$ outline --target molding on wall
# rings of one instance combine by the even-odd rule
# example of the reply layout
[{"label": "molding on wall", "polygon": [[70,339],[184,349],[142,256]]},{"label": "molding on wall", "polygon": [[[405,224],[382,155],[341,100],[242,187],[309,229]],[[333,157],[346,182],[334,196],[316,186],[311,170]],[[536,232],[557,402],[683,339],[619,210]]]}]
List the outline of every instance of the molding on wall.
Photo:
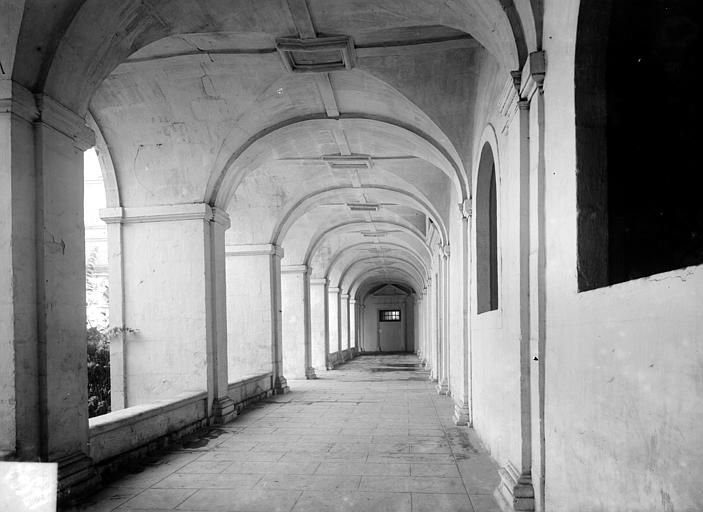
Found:
[{"label": "molding on wall", "polygon": [[100,215],[101,219],[108,224],[113,223],[119,223],[126,224],[135,223],[158,222],[180,221],[189,220],[202,220],[211,221],[214,219],[213,208],[204,203],[197,203],[193,204],[184,204],[146,207],[135,207],[123,208],[121,207],[100,209]]},{"label": "molding on wall", "polygon": [[244,244],[242,245],[226,245],[225,252],[227,256],[249,256],[272,255],[277,256],[282,259],[284,255],[284,251],[282,247],[271,244]]},{"label": "molding on wall", "polygon": [[286,265],[281,267],[281,273],[297,273],[306,274],[311,268],[306,265]]}]

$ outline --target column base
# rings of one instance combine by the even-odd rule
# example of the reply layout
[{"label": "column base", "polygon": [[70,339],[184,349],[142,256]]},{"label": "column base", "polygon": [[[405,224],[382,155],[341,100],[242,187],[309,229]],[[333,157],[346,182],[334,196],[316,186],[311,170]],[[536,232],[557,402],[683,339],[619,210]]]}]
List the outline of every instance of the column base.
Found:
[{"label": "column base", "polygon": [[437,393],[440,395],[448,395],[449,391],[448,382],[447,384],[446,380],[442,379],[443,380],[439,381],[436,387]]},{"label": "column base", "polygon": [[468,405],[467,405],[462,402],[455,404],[454,413],[454,422],[456,426],[468,426],[470,421],[470,417]]},{"label": "column base", "polygon": [[307,367],[305,371],[305,375],[306,379],[311,380],[317,379],[318,378],[313,367]]},{"label": "column base", "polygon": [[224,397],[215,400],[213,404],[213,412],[212,416],[214,425],[221,425],[229,422],[236,418],[237,414],[234,402],[228,397]]},{"label": "column base", "polygon": [[506,466],[499,471],[501,481],[494,493],[494,497],[504,512],[524,512],[534,511],[534,490],[531,479],[531,474],[527,473],[520,474],[512,463],[508,462]]},{"label": "column base", "polygon": [[275,378],[274,385],[274,394],[287,394],[290,390],[285,377],[281,375]]},{"label": "column base", "polygon": [[61,501],[66,499],[73,495],[79,495],[96,486],[100,483],[100,479],[93,466],[93,460],[81,451],[73,454],[54,460],[58,465],[58,500]]}]

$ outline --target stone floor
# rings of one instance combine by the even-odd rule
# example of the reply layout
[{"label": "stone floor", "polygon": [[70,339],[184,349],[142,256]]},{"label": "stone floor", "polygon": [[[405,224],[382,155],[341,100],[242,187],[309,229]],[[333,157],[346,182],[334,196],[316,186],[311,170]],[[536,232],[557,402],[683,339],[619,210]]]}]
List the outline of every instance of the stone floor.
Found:
[{"label": "stone floor", "polygon": [[409,355],[363,356],[334,370],[322,373],[317,381],[291,381],[292,392],[257,404],[226,426],[209,430],[154,458],[107,486],[97,494],[65,510],[98,511],[163,510],[249,512],[297,511],[430,512],[454,511],[499,512],[492,493],[498,482],[496,467],[471,430],[452,425],[453,399],[437,395],[425,372],[417,368],[417,357]]}]

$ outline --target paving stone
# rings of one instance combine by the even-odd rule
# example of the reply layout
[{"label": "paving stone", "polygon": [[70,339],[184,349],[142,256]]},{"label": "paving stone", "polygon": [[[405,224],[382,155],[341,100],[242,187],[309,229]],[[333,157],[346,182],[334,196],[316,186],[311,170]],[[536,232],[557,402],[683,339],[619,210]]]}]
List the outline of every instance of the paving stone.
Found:
[{"label": "paving stone", "polygon": [[127,501],[116,510],[129,509],[144,509],[148,510],[155,509],[170,509],[174,508],[180,504],[197,490],[191,489],[148,489]]},{"label": "paving stone", "polygon": [[412,493],[412,512],[435,512],[439,511],[446,512],[472,512],[474,509],[469,498],[466,494],[441,494],[419,493]]},{"label": "paving stone", "polygon": [[411,495],[407,493],[376,493],[360,492],[340,493],[304,492],[293,510],[295,512],[383,512],[411,512]]},{"label": "paving stone", "polygon": [[270,398],[251,408],[228,425],[218,427],[192,441],[185,440],[179,448],[149,459],[99,493],[62,512],[93,510],[97,512],[153,510],[252,512],[323,512],[327,511],[400,512],[499,512],[492,495],[499,481],[496,465],[471,429],[454,427],[452,420],[454,401],[449,397],[437,395],[433,384],[421,378],[408,380],[408,371],[372,372],[374,365],[415,362],[415,356],[392,355],[361,357],[321,376],[318,380],[289,381],[293,393]]},{"label": "paving stone", "polygon": [[198,490],[178,506],[176,510],[186,510],[216,512],[289,512],[293,507],[300,496],[300,492],[292,491],[279,491],[267,489],[268,490]]}]

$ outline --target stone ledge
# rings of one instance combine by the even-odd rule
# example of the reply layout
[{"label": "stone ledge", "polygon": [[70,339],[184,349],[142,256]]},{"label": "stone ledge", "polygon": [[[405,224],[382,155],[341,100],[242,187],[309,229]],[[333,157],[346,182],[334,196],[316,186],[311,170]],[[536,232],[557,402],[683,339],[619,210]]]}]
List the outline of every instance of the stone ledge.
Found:
[{"label": "stone ledge", "polygon": [[173,411],[200,400],[206,401],[207,397],[207,392],[203,391],[182,394],[170,399],[160,400],[123,409],[90,419],[89,423],[90,437],[98,436],[117,429]]}]

